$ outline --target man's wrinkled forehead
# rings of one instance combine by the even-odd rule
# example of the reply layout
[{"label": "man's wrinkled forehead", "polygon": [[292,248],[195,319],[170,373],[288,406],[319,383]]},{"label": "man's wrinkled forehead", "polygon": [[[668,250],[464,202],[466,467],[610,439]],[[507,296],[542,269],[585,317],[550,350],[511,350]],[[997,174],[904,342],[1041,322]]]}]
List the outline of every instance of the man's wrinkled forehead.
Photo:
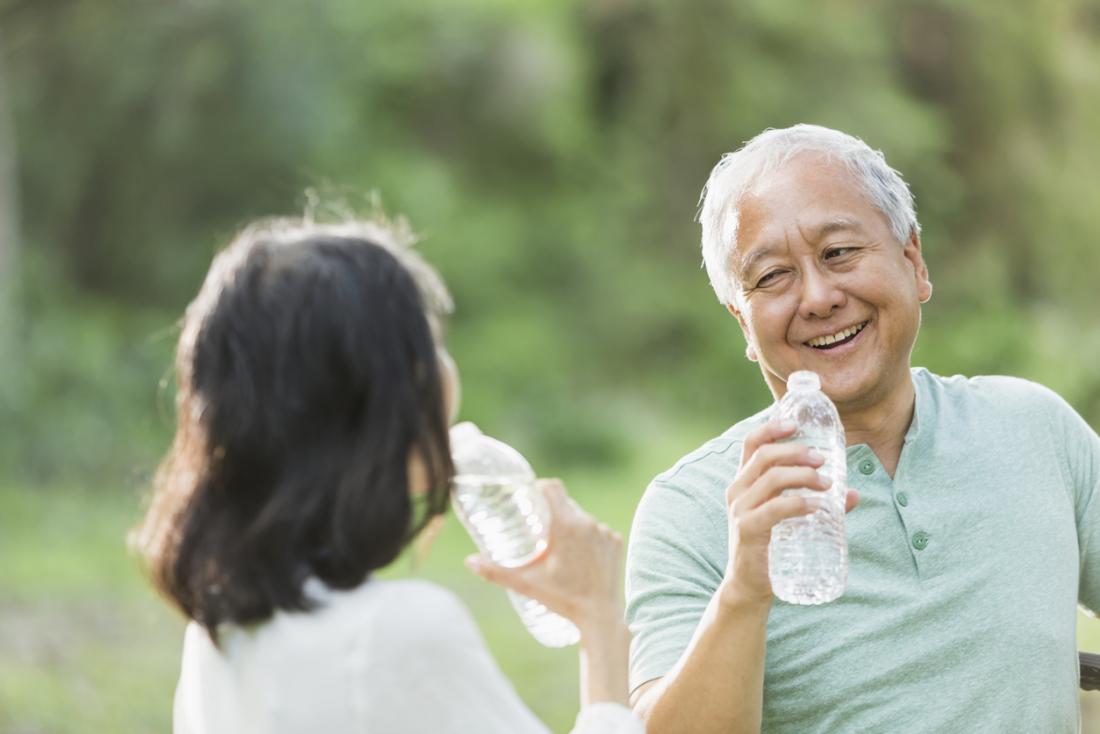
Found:
[{"label": "man's wrinkled forehead", "polygon": [[833,234],[846,231],[857,232],[866,228],[865,218],[877,211],[852,171],[842,163],[817,154],[803,153],[785,162],[782,166],[759,174],[746,188],[734,205],[735,228],[730,248],[728,264],[735,275],[747,274],[760,260],[790,246],[792,238],[814,244]]},{"label": "man's wrinkled forehead", "polygon": [[[735,244],[731,253],[731,264],[735,275],[740,278],[751,275],[761,262],[771,257],[777,256],[789,249],[791,233],[779,232],[772,236],[765,235],[756,237],[750,242],[739,239],[744,245]],[[864,230],[860,219],[850,216],[834,216],[814,221],[799,222],[796,227],[797,236],[812,246],[817,244],[831,235],[848,232],[858,234]]]}]

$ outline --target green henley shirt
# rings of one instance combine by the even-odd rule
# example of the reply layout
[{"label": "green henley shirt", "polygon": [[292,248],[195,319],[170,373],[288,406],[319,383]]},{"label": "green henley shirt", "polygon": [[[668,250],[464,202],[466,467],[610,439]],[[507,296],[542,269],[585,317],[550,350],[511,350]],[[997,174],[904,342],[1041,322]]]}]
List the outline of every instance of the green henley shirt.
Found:
[{"label": "green henley shirt", "polygon": [[[1100,438],[1063,399],[1036,383],[1005,377],[941,377],[919,368],[912,371],[917,403],[893,480],[866,444],[847,447],[848,485],[860,490],[860,504],[846,517],[850,564],[847,590],[838,601],[820,606],[795,606],[776,600],[768,618],[762,732],[799,734],[848,732],[963,733],[977,732],[1058,734],[1078,730],[1078,671],[1075,630],[1077,604],[1100,610]],[[684,652],[727,566],[728,540],[724,493],[738,469],[744,435],[767,420],[768,410],[734,425],[654,479],[637,508],[627,562],[627,615],[632,631],[631,688],[667,674]]]}]

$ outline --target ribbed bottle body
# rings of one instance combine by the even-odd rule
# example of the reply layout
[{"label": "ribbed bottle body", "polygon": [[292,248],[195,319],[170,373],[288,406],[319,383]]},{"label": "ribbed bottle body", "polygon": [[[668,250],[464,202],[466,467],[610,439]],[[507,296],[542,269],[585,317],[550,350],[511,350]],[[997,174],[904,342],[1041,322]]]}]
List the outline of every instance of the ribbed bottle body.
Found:
[{"label": "ribbed bottle body", "polygon": [[809,498],[818,505],[814,513],[781,521],[773,528],[769,548],[769,576],[775,597],[794,604],[819,604],[832,601],[841,596],[846,586],[848,569],[848,552],[845,527],[845,501],[847,489],[847,470],[844,432],[835,406],[820,389],[806,389],[817,380],[797,385],[800,389],[790,389],[776,407],[778,418],[796,424],[797,432],[788,440],[810,446],[824,457],[825,463],[817,470],[832,482],[828,491],[800,488],[784,490],[784,494],[798,494]]},{"label": "ribbed bottle body", "polygon": [[[550,513],[545,498],[535,484],[534,472],[524,458],[508,445],[482,434],[472,424],[464,423],[452,429],[452,450],[457,473],[452,482],[452,503],[462,523],[481,552],[499,566],[521,567],[539,556],[547,547]],[[542,644],[549,647],[562,647],[576,643],[580,636],[575,625],[551,611],[537,601],[509,591],[510,600],[530,633]]]},{"label": "ribbed bottle body", "polygon": [[521,566],[538,556],[546,547],[547,528],[545,524],[548,513],[544,500],[531,479],[517,477],[511,478],[471,475],[456,475],[452,485],[452,501],[464,525],[479,549],[496,564],[508,567]]}]

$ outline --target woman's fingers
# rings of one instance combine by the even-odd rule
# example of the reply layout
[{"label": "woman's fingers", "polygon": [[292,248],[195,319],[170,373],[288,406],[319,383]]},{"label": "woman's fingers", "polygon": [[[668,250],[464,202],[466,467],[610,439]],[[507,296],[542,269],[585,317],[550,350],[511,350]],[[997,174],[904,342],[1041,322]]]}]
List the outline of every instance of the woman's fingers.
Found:
[{"label": "woman's fingers", "polygon": [[529,565],[515,568],[503,567],[478,554],[472,554],[465,559],[465,566],[482,579],[514,591],[528,597],[533,592],[534,588],[525,570]]},{"label": "woman's fingers", "polygon": [[621,565],[623,544],[621,536],[606,525],[597,521],[570,499],[562,483],[557,480],[539,480],[535,486],[544,495],[551,514],[547,548],[537,557],[520,567],[506,568],[493,563],[484,556],[475,555],[466,558],[466,565],[481,578],[537,600],[581,627],[608,617],[608,609],[615,615],[621,615]]},{"label": "woman's fingers", "polygon": [[536,481],[536,485],[544,494],[551,513],[551,543],[555,532],[570,534],[579,534],[592,533],[621,544],[621,536],[604,523],[598,521],[590,515],[569,496],[561,480],[555,479],[541,479]]},{"label": "woman's fingers", "polygon": [[614,543],[621,544],[622,542],[622,538],[621,534],[614,530],[604,523],[600,522],[597,525],[597,530],[604,536]]},{"label": "woman's fingers", "polygon": [[561,522],[566,522],[574,520],[579,516],[588,516],[569,496],[562,481],[555,478],[550,479],[536,479],[535,484],[536,490],[540,491],[546,500],[550,513],[552,525]]},{"label": "woman's fingers", "polygon": [[511,569],[505,568],[494,563],[488,559],[478,554],[473,554],[465,558],[465,564],[467,568],[483,579],[494,583],[501,584],[509,577],[508,573]]},{"label": "woman's fingers", "polygon": [[555,478],[535,479],[535,485],[545,496],[552,509],[556,509],[565,504],[568,498],[563,482],[559,479]]}]

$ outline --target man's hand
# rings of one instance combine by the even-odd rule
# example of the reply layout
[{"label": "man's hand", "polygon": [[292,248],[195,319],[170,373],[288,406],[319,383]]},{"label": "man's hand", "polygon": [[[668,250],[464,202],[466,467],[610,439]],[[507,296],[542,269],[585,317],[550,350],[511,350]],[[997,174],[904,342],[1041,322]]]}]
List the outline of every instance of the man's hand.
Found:
[{"label": "man's hand", "polygon": [[[806,446],[798,443],[777,443],[794,434],[796,427],[790,424],[780,424],[773,421],[749,433],[744,442],[738,474],[726,490],[729,525],[729,562],[720,592],[726,600],[770,605],[773,597],[768,572],[768,547],[772,528],[782,520],[812,513],[817,508],[811,499],[803,496],[782,494],[785,489],[807,488],[822,491],[828,490],[832,483],[816,471],[824,464],[824,457]],[[846,500],[846,511],[850,511],[858,502],[858,493],[849,490]]]}]

